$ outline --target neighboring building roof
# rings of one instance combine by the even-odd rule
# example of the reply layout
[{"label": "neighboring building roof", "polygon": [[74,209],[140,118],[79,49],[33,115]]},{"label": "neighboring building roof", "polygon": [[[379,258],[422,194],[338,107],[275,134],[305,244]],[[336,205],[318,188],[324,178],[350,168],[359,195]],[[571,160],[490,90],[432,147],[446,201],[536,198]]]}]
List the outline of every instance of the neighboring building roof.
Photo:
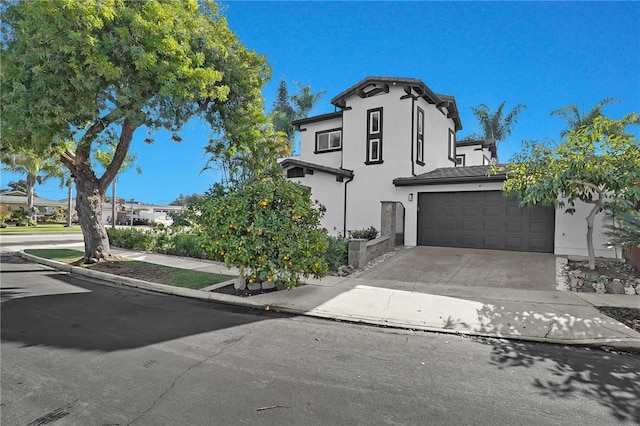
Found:
[{"label": "neighboring building roof", "polygon": [[447,118],[452,118],[455,124],[456,130],[461,130],[462,126],[454,96],[447,95],[439,95],[435,93],[420,79],[395,77],[369,76],[339,94],[331,99],[331,103],[340,108],[346,108],[346,99],[354,94],[363,97],[372,96],[379,93],[388,92],[389,88],[389,84],[394,85],[400,85],[405,87],[405,93],[410,94],[412,90],[425,100],[431,104],[435,104],[439,108],[446,107],[449,113]]},{"label": "neighboring building roof", "polygon": [[467,146],[480,145],[484,148],[488,148],[491,153],[493,157],[497,157],[497,148],[495,139],[487,139],[483,140],[467,140],[457,141],[456,144],[458,146]]},{"label": "neighboring building roof", "polygon": [[342,111],[336,111],[338,112],[329,113],[301,119],[293,121],[291,124],[299,128],[300,125],[313,123],[336,118],[341,118],[343,113]]},{"label": "neighboring building roof", "polygon": [[[0,193],[0,203],[9,204],[27,204],[27,195],[8,195],[5,193]],[[33,202],[35,206],[42,206],[49,207],[58,206],[65,207],[69,204],[67,200],[58,201],[50,200],[40,197],[34,196]]]},{"label": "neighboring building roof", "polygon": [[296,167],[300,167],[308,169],[320,171],[338,176],[341,176],[349,178],[353,177],[353,171],[344,169],[330,167],[321,165],[299,160],[294,158],[286,158],[279,163],[283,168]]},{"label": "neighboring building roof", "polygon": [[488,165],[479,165],[477,166],[457,167],[439,168],[427,173],[411,177],[404,177],[393,179],[394,186],[404,186],[427,185],[455,183],[478,182],[490,182],[495,181],[500,182],[505,180],[505,172],[489,173],[492,166]]}]

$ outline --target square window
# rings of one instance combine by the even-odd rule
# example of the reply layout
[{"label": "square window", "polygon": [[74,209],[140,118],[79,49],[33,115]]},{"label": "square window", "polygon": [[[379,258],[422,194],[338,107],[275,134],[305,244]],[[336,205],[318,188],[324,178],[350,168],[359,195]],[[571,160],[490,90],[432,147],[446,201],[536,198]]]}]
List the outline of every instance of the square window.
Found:
[{"label": "square window", "polygon": [[332,151],[341,149],[341,129],[333,129],[331,130],[316,133],[316,153],[327,151]]}]

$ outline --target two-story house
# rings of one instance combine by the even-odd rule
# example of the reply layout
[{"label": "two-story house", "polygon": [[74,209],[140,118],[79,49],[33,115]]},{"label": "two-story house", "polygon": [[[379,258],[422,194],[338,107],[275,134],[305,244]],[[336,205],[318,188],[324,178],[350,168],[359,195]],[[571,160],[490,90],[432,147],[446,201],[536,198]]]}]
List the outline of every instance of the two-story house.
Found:
[{"label": "two-story house", "polygon": [[[552,207],[540,206],[521,208],[517,201],[503,196],[501,190],[504,175],[488,174],[491,164],[497,160],[495,140],[456,142],[456,133],[462,128],[455,97],[435,93],[420,79],[389,77],[367,77],[331,99],[335,112],[298,120],[293,123],[300,132],[300,154],[296,157],[284,159],[281,163],[288,177],[310,188],[312,196],[327,208],[321,225],[331,233],[348,236],[351,231],[372,226],[381,229],[381,201],[392,201],[402,204],[404,244],[512,250],[572,254],[581,254],[583,243],[556,231],[558,221],[565,228],[581,218],[562,219]],[[610,252],[603,248],[597,255],[610,256]]]}]

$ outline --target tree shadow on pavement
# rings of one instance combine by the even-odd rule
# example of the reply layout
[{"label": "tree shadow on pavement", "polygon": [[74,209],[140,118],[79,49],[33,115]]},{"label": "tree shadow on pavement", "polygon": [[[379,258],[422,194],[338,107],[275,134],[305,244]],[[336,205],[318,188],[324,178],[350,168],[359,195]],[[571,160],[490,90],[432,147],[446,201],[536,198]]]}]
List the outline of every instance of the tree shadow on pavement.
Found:
[{"label": "tree shadow on pavement", "polygon": [[[626,353],[618,353],[612,354],[600,349],[591,349],[512,341],[498,341],[486,338],[485,343],[492,345],[491,363],[501,369],[528,368],[537,363],[544,363],[555,379],[534,379],[531,385],[543,395],[552,398],[570,398],[575,394],[587,397],[610,410],[611,414],[620,421],[640,423],[640,361],[637,356]],[[599,362],[593,362],[593,351],[600,351],[602,355]]]},{"label": "tree shadow on pavement", "polygon": [[[528,368],[538,364],[545,365],[556,379],[547,379],[535,378],[531,384],[543,395],[552,398],[570,398],[575,395],[585,396],[610,410],[613,416],[623,422],[630,422],[640,423],[640,358],[635,354],[620,352],[608,352],[604,342],[602,347],[593,349],[580,347],[488,338],[480,340],[492,346],[491,363],[502,369]],[[623,326],[612,319],[598,313],[595,309],[585,308],[578,317],[562,312],[554,312],[547,305],[546,309],[515,311],[492,305],[487,305],[478,311],[478,325],[483,331],[515,339],[536,336],[547,336],[557,338],[562,335],[579,339],[598,335],[597,330],[610,327],[614,330],[625,330]],[[594,361],[593,352],[602,354],[600,358]]]},{"label": "tree shadow on pavement", "polygon": [[107,352],[140,347],[184,337],[248,324],[287,315],[257,311],[249,312],[243,308],[137,290],[108,284],[98,284],[78,279],[63,273],[55,274],[48,273],[41,275],[42,286],[69,289],[64,292],[59,291],[55,294],[30,294],[5,287],[1,311],[1,338],[3,342],[16,342],[26,347],[43,345],[66,349],[94,350]]}]

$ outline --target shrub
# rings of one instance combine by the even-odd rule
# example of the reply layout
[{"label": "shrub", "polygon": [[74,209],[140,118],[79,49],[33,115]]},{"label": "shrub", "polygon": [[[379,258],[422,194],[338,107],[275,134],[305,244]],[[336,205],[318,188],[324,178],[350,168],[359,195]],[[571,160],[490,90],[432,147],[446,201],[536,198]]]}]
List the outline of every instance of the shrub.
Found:
[{"label": "shrub", "polygon": [[325,260],[328,265],[329,269],[335,271],[339,266],[347,264],[348,260],[348,242],[345,238],[341,237],[336,237],[327,235],[328,246],[325,252],[324,256]]},{"label": "shrub", "polygon": [[327,274],[327,265],[324,258],[328,243],[325,233],[317,228],[324,209],[315,207],[310,198],[308,189],[281,176],[276,176],[256,180],[223,196],[207,198],[195,207],[192,218],[204,250],[215,259],[222,259],[227,265],[239,268],[242,276],[250,282],[275,282],[278,287],[291,289],[298,285],[301,276],[319,278]]},{"label": "shrub", "polygon": [[108,228],[107,231],[111,245],[118,247],[131,250],[154,251],[156,247],[156,238],[153,232],[148,232],[144,230],[126,228],[118,229]]},{"label": "shrub", "polygon": [[378,232],[375,228],[376,227],[371,226],[370,228],[365,228],[351,232],[351,238],[356,239],[364,239],[371,240],[377,238]]}]

